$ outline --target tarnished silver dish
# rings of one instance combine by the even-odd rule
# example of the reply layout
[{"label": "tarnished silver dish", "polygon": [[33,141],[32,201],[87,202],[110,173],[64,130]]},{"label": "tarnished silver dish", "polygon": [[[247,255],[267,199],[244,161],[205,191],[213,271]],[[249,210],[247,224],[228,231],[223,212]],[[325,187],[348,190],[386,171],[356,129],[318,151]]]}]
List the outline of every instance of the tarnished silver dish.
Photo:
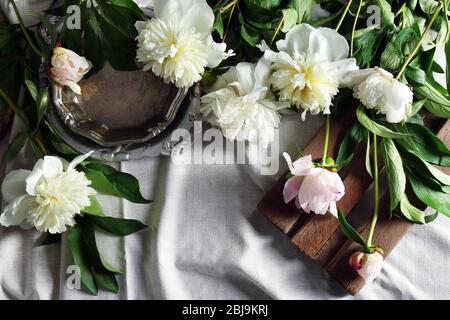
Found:
[{"label": "tarnished silver dish", "polygon": [[[198,100],[197,90],[179,89],[172,85],[166,84],[151,72],[135,71],[128,72],[114,70],[111,66],[106,65],[103,69],[90,77],[82,80],[79,84],[81,88],[82,95],[76,95],[68,88],[63,88],[46,77],[46,85],[50,87],[51,103],[48,114],[50,124],[64,141],[80,152],[94,151],[94,157],[106,160],[126,160],[159,155],[163,149],[168,152],[177,142],[169,142],[169,136],[173,129],[181,127],[189,128],[189,112]],[[44,65],[42,71],[44,75],[46,68]]]}]

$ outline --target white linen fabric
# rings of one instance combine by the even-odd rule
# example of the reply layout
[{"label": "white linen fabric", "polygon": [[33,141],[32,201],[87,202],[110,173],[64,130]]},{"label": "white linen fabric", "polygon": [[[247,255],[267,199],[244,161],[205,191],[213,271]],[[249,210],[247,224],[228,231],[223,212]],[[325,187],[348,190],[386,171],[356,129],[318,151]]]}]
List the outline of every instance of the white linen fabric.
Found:
[{"label": "white linen fabric", "polygon": [[[151,205],[138,205],[108,197],[101,198],[106,213],[114,216],[139,219],[156,227],[158,232],[144,230],[125,238],[115,238],[98,233],[98,245],[108,261],[124,270],[125,274],[119,277],[120,291],[117,295],[103,291],[96,297],[83,290],[72,290],[67,287],[67,268],[73,263],[65,238],[62,243],[43,247],[33,246],[40,233],[32,230],[26,231],[16,228],[0,228],[0,299],[450,299],[450,279],[447,275],[450,264],[450,219],[443,217],[426,226],[414,226],[387,259],[381,275],[354,297],[350,296],[319,267],[298,251],[282,233],[254,209],[266,191],[270,189],[278,176],[261,176],[259,166],[250,164],[234,165],[181,164],[166,157],[160,157],[120,163],[117,167],[139,178],[144,196],[154,200]],[[284,116],[281,123],[279,153],[280,173],[288,170],[280,154],[284,151],[294,154],[297,146],[303,147],[321,125],[319,117],[310,117],[307,122],[301,122],[298,117]],[[31,168],[34,160],[29,152],[22,152],[16,160],[3,169]],[[355,211],[366,212],[370,205],[370,196]],[[6,146],[5,139],[0,145],[0,156]],[[19,124],[16,120],[12,135],[18,132]]]}]

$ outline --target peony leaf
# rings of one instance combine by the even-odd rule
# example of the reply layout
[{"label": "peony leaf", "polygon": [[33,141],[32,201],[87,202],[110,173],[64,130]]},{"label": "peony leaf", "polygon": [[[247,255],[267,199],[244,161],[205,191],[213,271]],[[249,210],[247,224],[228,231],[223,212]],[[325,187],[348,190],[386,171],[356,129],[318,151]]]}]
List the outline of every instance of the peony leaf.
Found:
[{"label": "peony leaf", "polygon": [[107,194],[122,197],[132,202],[145,204],[151,202],[150,200],[146,200],[142,195],[139,188],[139,183],[136,178],[129,174],[117,171],[113,167],[99,163],[92,163],[85,165],[84,170],[87,176],[92,182],[92,187],[98,191]]},{"label": "peony leaf", "polygon": [[103,210],[98,200],[95,196],[91,196],[89,197],[90,201],[90,206],[83,209],[82,212],[90,215],[99,216],[104,216]]},{"label": "peony leaf", "polygon": [[368,250],[369,248],[367,244],[363,238],[347,221],[344,215],[340,209],[338,209],[338,219],[340,224],[340,228],[343,233],[351,240],[361,245],[364,249]]},{"label": "peony leaf", "polygon": [[403,194],[400,204],[400,210],[404,217],[411,222],[419,224],[424,224],[426,223],[425,218],[425,213],[421,210],[417,208],[410,203],[406,194]]},{"label": "peony leaf", "polygon": [[0,166],[14,159],[17,155],[23,148],[29,140],[27,132],[22,132],[15,136],[12,140],[11,144],[10,144],[8,149],[4,155],[1,162],[0,161]]},{"label": "peony leaf", "polygon": [[137,220],[124,219],[109,217],[105,217],[91,216],[90,218],[97,226],[106,231],[112,234],[119,236],[127,236],[147,227],[148,226]]},{"label": "peony leaf", "polygon": [[392,10],[391,4],[386,0],[376,0],[376,2],[381,11],[381,16],[382,24],[387,26],[391,26],[395,24],[394,23],[395,16]]},{"label": "peony leaf", "polygon": [[356,149],[359,144],[363,139],[364,136],[362,131],[363,129],[361,125],[357,121],[347,132],[344,137],[340,145],[338,153],[336,160],[337,167],[341,168],[350,162],[353,158]]},{"label": "peony leaf", "polygon": [[291,28],[297,24],[298,15],[296,10],[292,8],[282,9],[283,20],[284,19],[283,25],[281,29],[282,32],[287,33]]},{"label": "peony leaf", "polygon": [[402,159],[393,141],[389,139],[384,138],[381,142],[380,147],[380,152],[384,162],[387,173],[390,196],[390,210],[391,212],[397,207],[401,200],[405,192],[406,184],[406,178],[403,166]]},{"label": "peony leaf", "polygon": [[360,123],[370,131],[376,134],[381,137],[387,138],[398,139],[402,139],[407,137],[410,135],[405,133],[397,132],[393,131],[369,118],[365,111],[365,108],[361,105],[357,108],[356,113],[357,117]]},{"label": "peony leaf", "polygon": [[37,112],[37,128],[38,128],[42,120],[45,115],[49,105],[49,90],[47,86],[46,88],[41,91],[38,96],[36,100]]}]

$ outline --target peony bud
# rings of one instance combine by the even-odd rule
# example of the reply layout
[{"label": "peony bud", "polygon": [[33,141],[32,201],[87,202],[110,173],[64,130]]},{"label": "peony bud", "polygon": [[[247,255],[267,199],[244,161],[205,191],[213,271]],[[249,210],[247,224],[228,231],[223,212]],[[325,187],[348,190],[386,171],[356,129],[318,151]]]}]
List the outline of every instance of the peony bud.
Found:
[{"label": "peony bud", "polygon": [[384,260],[383,251],[381,248],[376,248],[373,253],[356,252],[349,258],[349,266],[355,269],[360,276],[367,282],[373,281],[380,273],[382,269]]},{"label": "peony bud", "polygon": [[84,75],[88,73],[92,67],[92,65],[86,58],[82,57],[70,50],[58,46],[53,49],[53,55],[51,59],[51,65],[50,72],[52,80],[61,85],[62,86],[67,86],[75,93],[79,95],[81,94],[81,88],[77,83],[82,79]]}]

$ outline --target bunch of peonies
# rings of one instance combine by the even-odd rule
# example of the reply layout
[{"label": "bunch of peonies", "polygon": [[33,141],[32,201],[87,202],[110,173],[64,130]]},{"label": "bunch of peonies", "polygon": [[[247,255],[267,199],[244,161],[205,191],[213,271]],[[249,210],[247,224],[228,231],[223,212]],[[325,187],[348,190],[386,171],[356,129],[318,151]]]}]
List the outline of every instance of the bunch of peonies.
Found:
[{"label": "bunch of peonies", "polygon": [[201,98],[201,111],[205,118],[211,123],[221,128],[225,137],[231,140],[247,140],[253,143],[260,143],[264,148],[273,140],[275,128],[279,127],[280,117],[277,111],[284,108],[288,108],[290,104],[277,101],[272,93],[268,82],[270,75],[270,67],[266,60],[261,59],[257,64],[245,63],[240,63],[235,67],[230,68],[224,75],[220,76],[218,80],[210,90],[210,92]]},{"label": "bunch of peonies", "polygon": [[60,233],[65,232],[68,226],[75,226],[75,215],[81,214],[82,210],[90,205],[90,197],[96,194],[95,190],[90,187],[91,181],[87,179],[84,173],[76,170],[76,166],[91,155],[87,154],[74,159],[70,164],[62,159],[52,156],[47,156],[37,162],[32,171],[26,170],[11,171],[4,179],[1,190],[3,198],[8,204],[0,218],[0,224],[7,227],[18,225],[25,228],[34,227],[40,232]]},{"label": "bunch of peonies", "polygon": [[60,85],[69,87],[74,93],[80,95],[81,93],[81,88],[77,83],[82,79],[84,75],[88,73],[92,67],[92,64],[86,58],[82,57],[70,50],[60,47],[55,47],[51,59],[50,75],[53,81],[54,81]]},{"label": "bunch of peonies", "polygon": [[226,44],[213,42],[212,33],[215,16],[205,0],[154,0],[154,18],[148,21],[137,21],[136,26],[139,33],[138,38],[137,60],[144,65],[143,71],[151,70],[158,76],[164,79],[165,83],[173,83],[179,88],[190,87],[201,79],[206,67],[215,68],[225,59],[232,55],[232,51],[226,52]]}]

